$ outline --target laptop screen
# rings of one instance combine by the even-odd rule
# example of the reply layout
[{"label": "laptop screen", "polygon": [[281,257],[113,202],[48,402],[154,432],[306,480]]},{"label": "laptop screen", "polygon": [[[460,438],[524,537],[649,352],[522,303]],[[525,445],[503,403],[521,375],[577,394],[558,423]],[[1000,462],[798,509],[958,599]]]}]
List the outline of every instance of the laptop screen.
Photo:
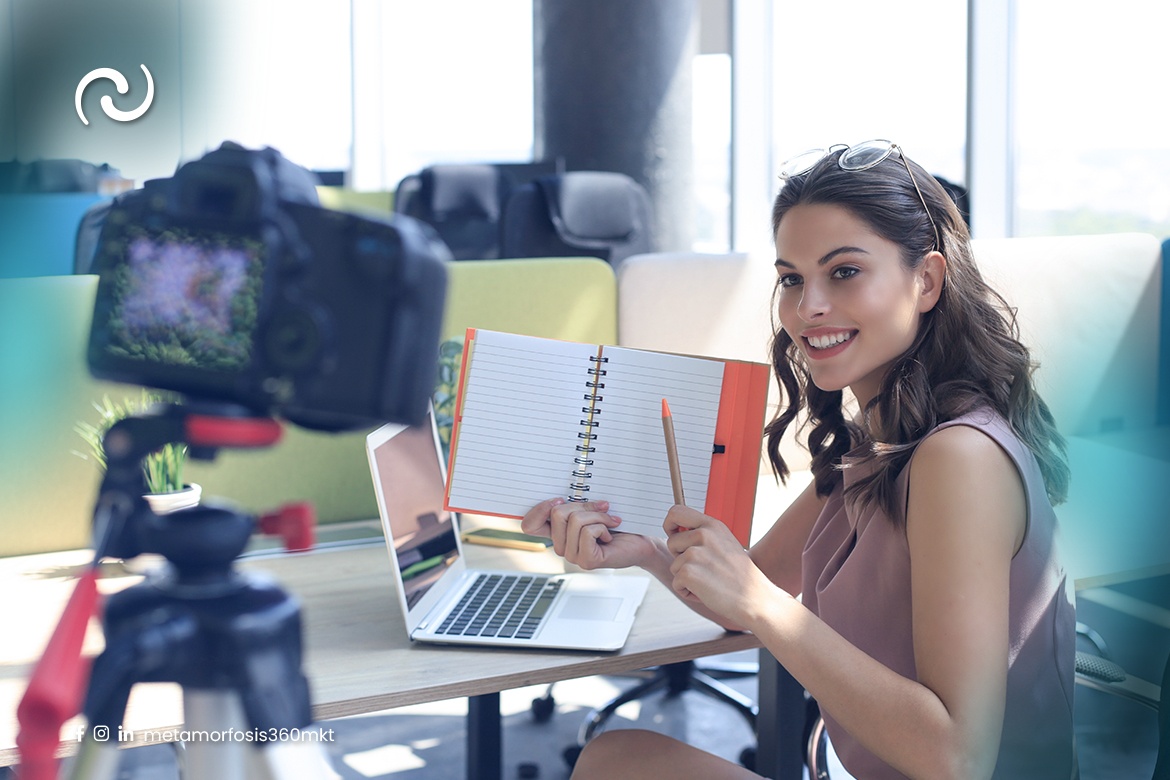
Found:
[{"label": "laptop screen", "polygon": [[438,440],[432,417],[429,413],[427,422],[417,427],[404,428],[371,449],[375,472],[384,502],[383,510],[400,572],[408,611],[414,608],[428,591],[460,557],[453,514],[444,509],[444,478]]}]

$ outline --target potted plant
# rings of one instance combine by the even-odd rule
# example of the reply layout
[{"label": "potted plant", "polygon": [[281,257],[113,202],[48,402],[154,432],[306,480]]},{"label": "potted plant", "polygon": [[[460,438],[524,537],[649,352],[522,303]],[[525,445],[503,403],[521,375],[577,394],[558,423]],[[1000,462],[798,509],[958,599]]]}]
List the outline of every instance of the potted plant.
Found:
[{"label": "potted plant", "polygon": [[448,456],[457,399],[458,386],[464,340],[461,336],[440,343],[437,382],[433,397],[434,413],[444,457]]},{"label": "potted plant", "polygon": [[[200,485],[183,483],[183,469],[187,455],[186,444],[171,443],[150,454],[142,461],[147,492],[146,498],[156,512],[164,512],[198,504],[201,492]],[[118,421],[141,412],[158,403],[173,402],[174,398],[160,393],[143,389],[140,399],[127,398],[118,403],[107,396],[92,405],[98,414],[96,422],[83,421],[74,426],[77,432],[89,446],[89,454],[76,453],[86,459],[93,459],[104,473],[106,463],[103,439],[111,427]]]}]

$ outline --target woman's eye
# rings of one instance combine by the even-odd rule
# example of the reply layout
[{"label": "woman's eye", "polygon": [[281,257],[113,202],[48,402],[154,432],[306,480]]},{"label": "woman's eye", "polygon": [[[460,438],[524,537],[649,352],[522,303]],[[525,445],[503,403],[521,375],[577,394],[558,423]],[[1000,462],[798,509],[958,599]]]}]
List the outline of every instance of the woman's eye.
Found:
[{"label": "woman's eye", "polygon": [[832,273],[833,278],[840,279],[847,279],[856,275],[859,271],[855,268],[847,266],[843,266],[835,269]]},{"label": "woman's eye", "polygon": [[790,273],[780,275],[778,282],[779,286],[783,288],[792,287],[800,284],[801,278],[799,275]]}]

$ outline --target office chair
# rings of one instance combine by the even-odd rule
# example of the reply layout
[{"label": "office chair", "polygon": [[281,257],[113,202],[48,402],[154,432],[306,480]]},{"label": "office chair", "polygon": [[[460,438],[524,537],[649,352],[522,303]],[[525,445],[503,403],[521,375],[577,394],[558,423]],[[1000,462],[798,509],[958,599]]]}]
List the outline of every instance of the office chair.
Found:
[{"label": "office chair", "polygon": [[[588,712],[579,728],[576,744],[567,747],[562,754],[570,768],[574,766],[583,748],[604,724],[622,705],[645,697],[665,688],[666,696],[676,696],[692,689],[730,705],[746,719],[754,733],[759,708],[754,701],[716,679],[718,677],[735,677],[758,675],[758,665],[754,663],[714,665],[700,668],[694,661],[684,661],[645,669],[635,674],[644,679],[603,705]],[[548,720],[555,709],[551,684],[543,696],[532,701],[532,714],[539,723]],[[747,748],[741,753],[740,762],[749,769],[754,768],[755,748]]]},{"label": "office chair", "polygon": [[[1124,669],[1103,655],[1078,651],[1075,660],[1075,684],[1136,702],[1156,711],[1158,715],[1158,749],[1152,780],[1170,780],[1170,706],[1160,706],[1161,692],[1170,686],[1170,655],[1167,659],[1160,685],[1128,675]],[[806,757],[810,780],[829,780],[830,776],[827,767],[827,738],[823,719],[818,715],[808,736]],[[1090,638],[1099,649],[1104,646]]]},{"label": "office chair", "polygon": [[508,180],[495,167],[485,164],[467,165],[435,165],[403,179],[397,187],[394,202],[395,211],[418,219],[431,225],[447,245],[456,260],[499,258],[498,230],[501,209],[510,187]]},{"label": "office chair", "polygon": [[964,186],[951,181],[939,175],[936,174],[932,176],[944,189],[955,203],[969,229],[970,227],[970,201],[969,190]]},{"label": "office chair", "polygon": [[571,171],[560,174],[540,177],[517,188],[506,200],[501,218],[500,255],[509,258],[591,256],[605,260],[617,269],[623,259],[632,255],[653,251],[652,205],[647,191],[631,178],[621,173],[598,171]]},{"label": "office chair", "polygon": [[564,166],[562,161],[518,163],[446,164],[431,165],[402,179],[396,187],[393,210],[420,220],[432,226],[450,249],[455,260],[492,259],[509,256],[501,254],[501,216],[504,205],[516,188],[538,176],[556,174]]}]

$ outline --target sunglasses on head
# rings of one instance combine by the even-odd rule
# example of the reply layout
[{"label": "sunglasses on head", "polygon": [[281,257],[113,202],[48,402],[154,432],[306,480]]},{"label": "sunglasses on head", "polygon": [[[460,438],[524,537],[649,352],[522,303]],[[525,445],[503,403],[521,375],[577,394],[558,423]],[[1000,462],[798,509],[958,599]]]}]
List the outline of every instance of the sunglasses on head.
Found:
[{"label": "sunglasses on head", "polygon": [[851,146],[835,145],[827,149],[814,149],[803,152],[780,164],[779,177],[785,181],[808,172],[827,156],[836,152],[841,152],[837,159],[837,164],[842,170],[854,172],[868,170],[878,165],[896,152],[903,164],[918,195],[934,231],[936,240],[935,248],[941,249],[942,245],[940,233],[915,177],[900,146],[885,139],[876,139]]}]

